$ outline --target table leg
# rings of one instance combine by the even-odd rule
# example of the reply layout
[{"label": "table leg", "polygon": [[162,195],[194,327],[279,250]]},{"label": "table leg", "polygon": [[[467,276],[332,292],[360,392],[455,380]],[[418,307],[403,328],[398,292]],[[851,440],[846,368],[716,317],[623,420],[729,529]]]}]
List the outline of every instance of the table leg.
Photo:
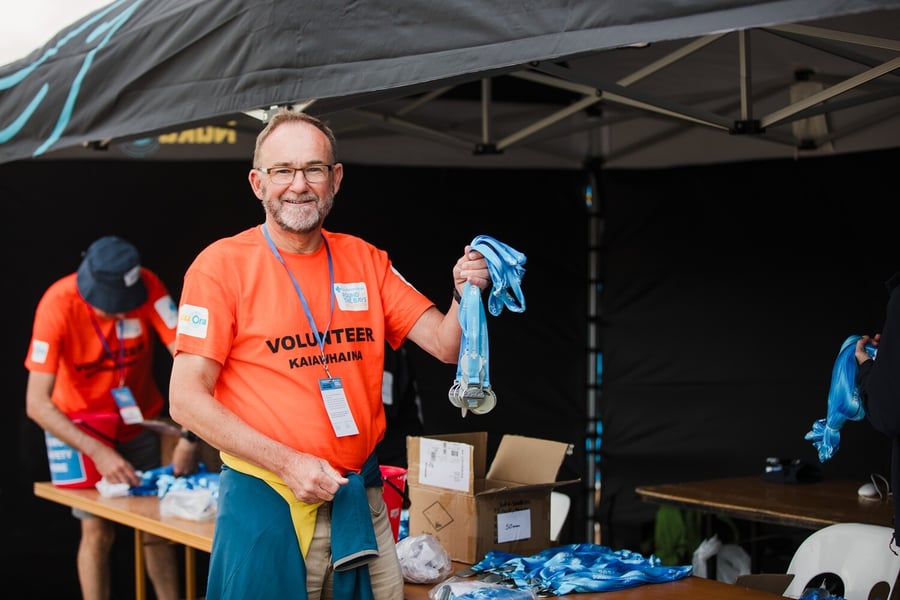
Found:
[{"label": "table leg", "polygon": [[196,591],[195,553],[194,548],[185,545],[185,569],[186,591],[186,600],[196,600]]},{"label": "table leg", "polygon": [[759,524],[754,521],[751,521],[750,526],[750,547],[751,569],[751,573],[758,573],[760,566],[760,557],[761,553],[758,541],[760,535]]},{"label": "table leg", "polygon": [[145,574],[143,542],[142,533],[140,529],[134,529],[134,549],[135,571],[135,600],[146,600]]}]

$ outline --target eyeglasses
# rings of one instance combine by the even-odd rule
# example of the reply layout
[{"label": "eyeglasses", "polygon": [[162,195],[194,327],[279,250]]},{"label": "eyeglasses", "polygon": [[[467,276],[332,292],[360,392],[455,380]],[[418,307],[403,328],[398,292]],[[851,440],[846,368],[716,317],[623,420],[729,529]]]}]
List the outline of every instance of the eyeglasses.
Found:
[{"label": "eyeglasses", "polygon": [[330,172],[335,165],[322,164],[318,164],[300,168],[282,166],[267,168],[257,168],[257,170],[268,175],[272,183],[281,185],[292,183],[298,171],[303,173],[304,178],[307,183],[321,183],[327,180]]}]

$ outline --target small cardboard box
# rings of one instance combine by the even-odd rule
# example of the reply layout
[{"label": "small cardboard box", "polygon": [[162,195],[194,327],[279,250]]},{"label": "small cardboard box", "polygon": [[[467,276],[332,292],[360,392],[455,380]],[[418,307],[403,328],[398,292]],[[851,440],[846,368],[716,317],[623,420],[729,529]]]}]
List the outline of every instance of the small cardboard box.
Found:
[{"label": "small cardboard box", "polygon": [[471,564],[481,560],[488,551],[496,550],[529,556],[550,546],[550,493],[554,487],[576,482],[580,480],[555,481],[569,445],[565,443],[513,435],[504,435],[489,470],[485,471],[487,451],[487,431],[407,438],[408,459],[409,515],[409,536],[429,534],[437,538],[453,560]]}]

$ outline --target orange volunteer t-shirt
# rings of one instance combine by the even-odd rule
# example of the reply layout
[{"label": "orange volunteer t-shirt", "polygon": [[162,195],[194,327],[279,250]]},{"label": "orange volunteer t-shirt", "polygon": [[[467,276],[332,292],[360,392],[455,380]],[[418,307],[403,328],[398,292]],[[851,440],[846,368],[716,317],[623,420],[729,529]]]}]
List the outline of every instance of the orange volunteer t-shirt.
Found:
[{"label": "orange volunteer t-shirt", "polygon": [[[202,355],[223,365],[213,394],[221,403],[258,431],[295,449],[324,458],[342,472],[358,471],[384,435],[385,423],[381,393],[385,341],[398,348],[417,320],[433,303],[413,287],[393,267],[387,254],[356,236],[322,231],[327,244],[311,255],[281,252],[284,266],[270,249],[260,225],[216,242],[201,252],[187,271],[182,291],[176,351]],[[330,375],[340,379],[359,434],[337,437],[327,414],[319,383]],[[334,294],[329,294],[329,249],[334,271]],[[310,320],[285,264],[289,268],[308,305]],[[324,355],[313,334],[314,328],[324,336]]]},{"label": "orange volunteer t-shirt", "polygon": [[[154,351],[154,330],[164,345],[172,343],[176,336],[177,308],[168,291],[156,274],[142,267],[142,276],[148,291],[148,300],[141,306],[127,313],[123,321],[99,318],[78,292],[75,272],[60,279],[48,288],[37,305],[29,350],[24,364],[29,371],[56,373],[56,380],[50,400],[66,415],[83,412],[119,412],[111,391],[123,384],[129,387],[145,418],[155,418],[162,411],[164,400],[154,378],[152,363]],[[128,426],[120,423],[119,439],[128,439],[140,430],[140,425]]]}]

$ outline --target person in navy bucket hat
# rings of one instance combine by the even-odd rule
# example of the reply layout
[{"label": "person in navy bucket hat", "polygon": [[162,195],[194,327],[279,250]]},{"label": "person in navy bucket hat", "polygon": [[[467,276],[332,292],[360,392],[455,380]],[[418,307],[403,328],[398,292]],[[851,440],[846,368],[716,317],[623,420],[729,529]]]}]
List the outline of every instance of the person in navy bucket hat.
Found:
[{"label": "person in navy bucket hat", "polygon": [[115,236],[105,236],[92,243],[87,250],[77,272],[77,287],[82,297],[91,305],[105,312],[113,314],[126,313],[138,307],[147,300],[147,289],[141,274],[140,256],[136,247],[122,238]]},{"label": "person in navy bucket hat", "polygon": [[[54,486],[92,488],[102,479],[108,484],[126,484],[129,488],[143,484],[140,474],[162,466],[161,435],[143,425],[145,421],[158,419],[166,411],[165,398],[153,372],[157,341],[174,353],[178,309],[165,284],[155,272],[143,266],[136,246],[113,234],[94,240],[83,254],[77,270],[58,279],[46,289],[35,310],[30,344],[24,363],[28,373],[25,414],[47,434],[48,453],[60,443],[69,446],[78,459],[64,469],[49,469]],[[81,534],[76,561],[82,599],[106,600],[114,596],[111,557],[116,531],[116,523],[73,507],[72,514],[80,523]],[[144,563],[156,600],[178,600],[181,590],[175,547],[145,533]],[[185,429],[172,450],[173,475],[187,475],[198,469],[198,439]]]}]

